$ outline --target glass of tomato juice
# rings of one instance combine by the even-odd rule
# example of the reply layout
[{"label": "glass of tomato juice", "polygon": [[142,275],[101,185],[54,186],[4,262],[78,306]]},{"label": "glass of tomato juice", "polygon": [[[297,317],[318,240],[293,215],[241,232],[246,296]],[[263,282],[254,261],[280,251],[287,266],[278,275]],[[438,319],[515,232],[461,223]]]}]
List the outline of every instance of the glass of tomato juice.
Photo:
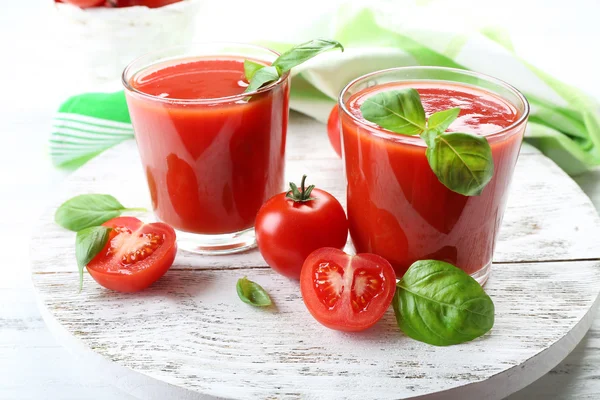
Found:
[{"label": "glass of tomato juice", "polygon": [[253,92],[243,93],[248,84],[244,76],[244,59],[267,65],[277,58],[278,53],[262,47],[235,43],[207,43],[172,48],[142,56],[126,67],[122,77],[131,118],[156,217],[176,228],[180,248],[204,254],[224,254],[242,251],[255,246],[254,221],[260,206],[268,199],[283,190],[284,178],[284,158],[288,117],[289,89],[289,74],[284,74],[280,79]]},{"label": "glass of tomato juice", "polygon": [[[462,70],[436,67],[403,67],[375,72],[361,77],[348,84],[341,93],[339,101],[343,148],[347,186],[347,207],[351,238],[358,253],[369,252],[378,254],[389,260],[400,277],[416,260],[433,259],[448,262],[462,269],[483,285],[489,276],[493,254],[507,199],[509,186],[520,149],[529,112],[528,102],[517,89],[499,80],[482,74]],[[370,96],[383,91],[410,87],[418,90],[427,116],[439,111],[455,107],[461,107],[460,115],[447,130],[486,136],[491,147],[494,164],[494,176],[479,196],[465,196],[452,191],[443,185],[432,171],[425,156],[426,146],[421,137],[396,134],[364,119],[359,106]]]}]

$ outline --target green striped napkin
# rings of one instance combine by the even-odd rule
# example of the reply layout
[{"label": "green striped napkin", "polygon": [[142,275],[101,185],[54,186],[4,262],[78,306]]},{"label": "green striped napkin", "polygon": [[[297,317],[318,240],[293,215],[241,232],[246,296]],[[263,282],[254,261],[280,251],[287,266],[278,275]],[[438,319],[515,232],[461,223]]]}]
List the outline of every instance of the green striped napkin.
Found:
[{"label": "green striped napkin", "polygon": [[56,166],[67,168],[76,168],[103,151],[125,140],[133,138],[133,131],[123,91],[113,93],[89,93],[73,96],[61,105],[54,118],[49,146],[52,160]]},{"label": "green striped napkin", "polygon": [[[392,67],[422,65],[441,66],[473,70],[497,77],[514,85],[525,94],[531,105],[531,113],[525,139],[552,159],[569,174],[577,174],[600,165],[600,107],[596,101],[580,90],[560,82],[527,62],[516,54],[507,34],[500,29],[492,28],[466,33],[438,32],[425,29],[419,24],[411,27],[401,15],[405,10],[390,2],[389,8],[379,6],[377,10],[347,4],[336,10],[334,14],[317,22],[311,21],[310,29],[303,28],[295,35],[289,33],[290,43],[264,42],[260,44],[282,52],[293,45],[318,36],[335,39],[344,44],[346,51],[325,53],[294,69],[290,107],[324,122],[341,90],[350,80],[369,72]],[[62,106],[56,118],[51,146],[52,156],[56,165],[75,167],[107,148],[133,136],[122,92],[107,95],[95,94],[77,96]]]}]

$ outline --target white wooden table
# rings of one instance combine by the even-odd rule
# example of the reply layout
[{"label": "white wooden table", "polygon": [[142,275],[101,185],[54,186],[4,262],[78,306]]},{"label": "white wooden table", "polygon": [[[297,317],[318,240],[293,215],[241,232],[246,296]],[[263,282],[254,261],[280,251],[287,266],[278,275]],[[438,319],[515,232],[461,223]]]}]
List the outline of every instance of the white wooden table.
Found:
[{"label": "white wooden table", "polygon": [[[489,336],[459,346],[437,347],[416,342],[399,333],[391,309],[374,328],[359,334],[345,334],[324,328],[310,316],[300,298],[298,284],[271,271],[256,249],[228,256],[201,256],[180,250],[168,274],[144,293],[123,295],[102,289],[85,273],[83,290],[79,293],[73,242],[75,235],[54,223],[54,210],[62,201],[82,193],[112,193],[125,204],[150,207],[150,201],[135,142],[129,141],[106,151],[71,175],[56,200],[41,217],[33,236],[31,254],[33,282],[45,321],[60,341],[97,366],[97,375],[121,377],[113,384],[142,399],[183,398],[209,400],[216,398],[255,399],[267,398],[368,400],[397,399],[448,399],[479,398],[498,400],[524,387],[550,370],[572,350],[590,326],[600,299],[600,251],[594,238],[600,236],[600,217],[587,197],[565,173],[531,146],[524,146],[517,164],[486,290],[495,302],[496,322]],[[345,205],[345,186],[342,163],[331,149],[322,124],[298,113],[290,116],[286,156],[286,182],[306,173],[312,183],[334,195]],[[236,280],[246,275],[268,289],[276,306],[268,311],[250,308],[240,302],[234,290]]]},{"label": "white wooden table", "polygon": [[[0,208],[4,211],[0,220],[0,277],[0,399],[135,399],[101,378],[75,354],[71,354],[59,345],[43,323],[32,294],[28,259],[30,231],[65,175],[52,169],[45,152],[45,143],[52,113],[61,98],[76,90],[53,76],[52,68],[60,69],[60,65],[53,57],[53,42],[46,40],[44,30],[48,25],[44,15],[45,0],[23,0],[4,4],[0,16],[0,41],[4,50],[0,67],[0,82],[4,93],[12,94],[0,96],[0,136],[4,142],[0,149]],[[589,39],[600,36],[600,25],[594,21],[600,9],[597,0],[579,0],[566,6],[563,1],[516,1],[512,8],[502,2],[512,12],[519,9],[514,21],[521,40],[521,51],[529,59],[560,78],[584,88],[600,97],[600,80],[595,78],[599,57],[596,52],[588,51]],[[593,327],[571,354],[548,374],[518,393],[510,396],[510,400],[541,400],[600,399],[600,318],[596,318]],[[600,210],[600,170],[576,179]],[[32,79],[39,92],[23,91],[24,79],[39,76],[47,76],[45,83]],[[8,55],[19,62],[6,62]],[[478,2],[485,12],[487,5]],[[535,17],[536,24],[529,23]]]}]

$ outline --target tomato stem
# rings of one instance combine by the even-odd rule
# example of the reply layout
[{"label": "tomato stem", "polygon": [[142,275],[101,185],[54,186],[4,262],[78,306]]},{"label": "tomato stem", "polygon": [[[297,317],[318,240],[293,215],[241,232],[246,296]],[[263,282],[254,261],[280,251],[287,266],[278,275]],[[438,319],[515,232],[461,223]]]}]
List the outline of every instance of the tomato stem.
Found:
[{"label": "tomato stem", "polygon": [[305,181],[308,175],[303,175],[301,181],[301,186],[300,190],[294,182],[289,182],[290,190],[286,193],[286,197],[296,202],[306,202],[311,201],[316,199],[310,196],[311,192],[315,187],[315,185],[311,185],[305,188]]}]

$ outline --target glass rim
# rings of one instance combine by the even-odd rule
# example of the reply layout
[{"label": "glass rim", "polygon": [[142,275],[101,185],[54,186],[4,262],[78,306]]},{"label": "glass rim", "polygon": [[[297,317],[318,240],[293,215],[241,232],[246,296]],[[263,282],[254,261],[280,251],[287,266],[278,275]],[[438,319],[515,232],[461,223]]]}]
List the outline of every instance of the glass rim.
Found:
[{"label": "glass rim", "polygon": [[[245,92],[235,95],[221,97],[194,99],[188,99],[166,98],[150,94],[137,89],[132,86],[127,78],[130,73],[132,77],[139,72],[153,65],[162,63],[163,61],[148,64],[138,71],[131,73],[133,66],[147,57],[179,49],[193,49],[198,47],[219,46],[239,46],[252,49],[267,51],[277,57],[281,54],[264,46],[240,42],[216,41],[218,42],[198,42],[185,45],[172,46],[148,52],[132,60],[124,69],[121,75],[121,82],[126,90],[151,100],[172,104],[182,104],[201,105],[225,103],[235,102],[251,96],[270,91],[279,86],[286,81],[290,74],[290,70],[286,72],[277,80],[250,92]],[[184,56],[176,56],[169,59],[172,60],[184,59]],[[213,54],[217,56],[220,54]]]},{"label": "glass rim", "polygon": [[[518,89],[504,81],[486,74],[462,69],[445,67],[429,66],[408,66],[404,67],[395,67],[371,72],[354,79],[343,88],[338,97],[338,103],[339,107],[345,114],[349,116],[354,123],[369,130],[377,130],[377,134],[385,138],[392,138],[397,139],[399,137],[410,142],[419,143],[424,143],[420,136],[416,135],[400,135],[378,126],[369,125],[349,111],[343,100],[344,95],[350,90],[352,86],[374,76],[390,72],[416,70],[445,71],[483,79],[489,81],[502,87],[513,93],[523,104],[523,112],[516,121],[512,123],[508,126],[489,134],[484,135],[485,138],[495,138],[513,130],[525,122],[528,118],[530,111],[530,105],[527,99]],[[437,81],[468,85],[467,83],[448,81],[431,78],[430,79],[420,79],[426,81]],[[497,93],[492,92],[511,104],[515,105]],[[487,91],[492,91],[486,88],[481,88]],[[478,87],[475,84],[469,86]],[[402,83],[402,80],[397,81]]]}]

